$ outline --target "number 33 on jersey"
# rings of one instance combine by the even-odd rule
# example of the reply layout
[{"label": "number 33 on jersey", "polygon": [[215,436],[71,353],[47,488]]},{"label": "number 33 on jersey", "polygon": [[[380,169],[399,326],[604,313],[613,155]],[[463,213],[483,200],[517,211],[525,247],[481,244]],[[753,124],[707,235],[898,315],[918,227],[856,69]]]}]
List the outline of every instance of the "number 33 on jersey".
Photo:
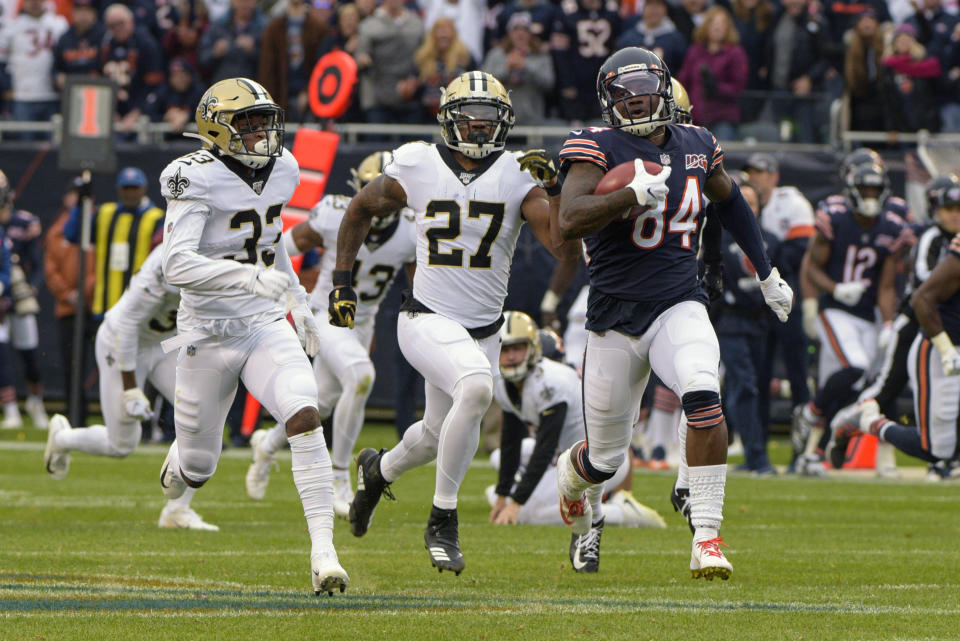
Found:
[{"label": "number 33 on jersey", "polygon": [[[196,251],[201,255],[213,259],[226,259],[271,268],[275,261],[275,251],[282,232],[281,210],[299,183],[299,168],[291,153],[285,152],[251,175],[237,163],[228,163],[206,150],[199,150],[180,157],[169,164],[160,176],[162,194],[169,202],[180,201],[187,206],[168,207],[165,234],[173,229],[184,212],[204,211],[206,218]],[[273,303],[245,293],[238,288],[235,292],[183,292],[184,301],[194,308],[211,314],[215,317],[233,317],[243,311],[244,316],[266,311]]]}]

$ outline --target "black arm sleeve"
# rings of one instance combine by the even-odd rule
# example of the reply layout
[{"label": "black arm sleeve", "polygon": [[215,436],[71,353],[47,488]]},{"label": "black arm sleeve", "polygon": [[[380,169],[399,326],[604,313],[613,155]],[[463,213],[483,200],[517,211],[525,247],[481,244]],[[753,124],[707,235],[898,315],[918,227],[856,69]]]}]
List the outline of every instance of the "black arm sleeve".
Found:
[{"label": "black arm sleeve", "polygon": [[522,478],[511,496],[515,502],[522,505],[527,501],[539,482],[555,454],[566,415],[568,407],[565,402],[553,406],[541,412],[535,447]]},{"label": "black arm sleeve", "polygon": [[702,255],[704,263],[709,265],[722,263],[722,227],[716,207],[712,203],[707,205],[702,240]]},{"label": "black arm sleeve", "polygon": [[526,425],[514,414],[503,411],[503,421],[501,433],[501,460],[498,481],[496,488],[497,496],[509,496],[514,482],[514,478],[520,463],[522,438],[527,434]]},{"label": "black arm sleeve", "polygon": [[723,227],[729,230],[734,239],[747,256],[753,265],[759,278],[764,281],[770,274],[771,270],[770,262],[765,250],[759,225],[755,215],[741,195],[740,188],[735,182],[731,181],[732,189],[727,199],[717,204],[716,210],[719,215]]}]

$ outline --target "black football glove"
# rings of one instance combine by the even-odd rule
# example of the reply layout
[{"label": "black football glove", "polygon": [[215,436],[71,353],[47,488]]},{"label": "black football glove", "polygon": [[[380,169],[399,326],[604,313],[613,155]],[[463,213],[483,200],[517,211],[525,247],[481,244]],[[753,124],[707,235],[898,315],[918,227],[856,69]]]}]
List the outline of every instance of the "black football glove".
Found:
[{"label": "black football glove", "polygon": [[711,305],[715,304],[723,298],[723,267],[722,263],[709,263],[705,265],[703,276],[701,280],[701,285],[708,295],[709,299]]},{"label": "black football glove", "polygon": [[525,152],[519,158],[519,163],[521,170],[528,171],[537,183],[543,188],[554,181],[558,174],[556,167],[551,155],[545,149],[533,149]]},{"label": "black football glove", "polygon": [[353,329],[358,297],[351,285],[352,281],[352,271],[334,271],[333,278],[334,289],[330,291],[328,309],[330,325]]}]

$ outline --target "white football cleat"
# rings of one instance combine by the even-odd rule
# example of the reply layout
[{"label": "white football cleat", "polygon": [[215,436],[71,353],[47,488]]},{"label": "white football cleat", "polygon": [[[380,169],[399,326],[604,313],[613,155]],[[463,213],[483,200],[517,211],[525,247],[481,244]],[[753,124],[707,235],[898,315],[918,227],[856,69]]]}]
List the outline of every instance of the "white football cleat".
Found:
[{"label": "white football cleat", "polygon": [[160,482],[164,495],[169,499],[175,499],[180,498],[187,489],[187,485],[180,475],[179,464],[175,466],[171,464],[171,459],[175,457],[179,461],[177,441],[173,441],[161,468]]},{"label": "white football cleat", "polygon": [[897,479],[901,477],[900,471],[898,470],[895,457],[895,447],[889,443],[880,440],[877,447],[875,459],[875,472],[877,477],[889,479]]},{"label": "white football cleat", "polygon": [[44,454],[44,464],[47,471],[54,480],[61,480],[65,478],[68,472],[70,461],[70,456],[69,452],[57,447],[55,443],[56,435],[62,432],[69,431],[71,426],[67,418],[57,413],[50,421],[47,442]]},{"label": "white football cleat", "polygon": [[715,576],[727,581],[733,571],[732,564],[726,559],[720,547],[722,545],[726,545],[721,537],[711,539],[693,540],[690,566],[692,578],[704,578],[712,581]]},{"label": "white football cleat", "polygon": [[14,402],[4,405],[4,418],[2,422],[0,422],[0,429],[21,429],[23,424],[18,405]]},{"label": "white football cleat", "polygon": [[664,519],[653,509],[641,503],[627,490],[618,490],[607,502],[611,504],[620,506],[624,516],[623,527],[643,527],[661,529],[665,529],[667,525]]},{"label": "white football cleat", "polygon": [[49,419],[44,406],[42,398],[35,396],[28,396],[25,403],[26,412],[30,416],[35,428],[42,430],[48,429]]},{"label": "white football cleat", "polygon": [[205,531],[219,531],[219,527],[215,525],[207,523],[192,509],[188,507],[175,507],[168,504],[162,510],[158,522],[159,528],[172,529],[187,529]]},{"label": "white football cleat", "polygon": [[592,507],[586,497],[585,491],[576,489],[573,482],[577,474],[570,459],[571,448],[560,454],[557,464],[558,472],[558,491],[560,514],[564,523],[568,525],[575,534],[584,535],[590,530],[592,522]]},{"label": "white football cleat", "polygon": [[804,454],[797,460],[797,468],[800,475],[809,477],[822,478],[826,477],[826,472],[822,458],[816,454],[812,454],[808,455]]},{"label": "white football cleat", "polygon": [[331,544],[328,549],[311,556],[312,578],[313,588],[317,596],[326,591],[332,597],[336,589],[343,593],[349,582],[349,577],[339,562],[335,549]]},{"label": "white football cleat", "polygon": [[274,456],[263,451],[260,446],[267,436],[268,429],[255,430],[250,440],[250,444],[253,460],[247,472],[245,481],[247,494],[252,500],[262,500],[266,492],[272,467],[274,463]]},{"label": "white football cleat", "polygon": [[353,501],[354,497],[349,476],[342,478],[338,478],[335,476],[333,480],[333,507],[335,516],[345,519],[348,519],[350,505]]}]

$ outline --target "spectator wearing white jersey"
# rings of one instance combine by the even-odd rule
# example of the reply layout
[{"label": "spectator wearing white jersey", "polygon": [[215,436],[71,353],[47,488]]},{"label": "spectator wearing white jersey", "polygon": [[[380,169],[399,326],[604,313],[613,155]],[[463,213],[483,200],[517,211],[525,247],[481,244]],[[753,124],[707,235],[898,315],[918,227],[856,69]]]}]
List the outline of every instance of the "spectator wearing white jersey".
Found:
[{"label": "spectator wearing white jersey", "polygon": [[[53,114],[57,112],[59,103],[58,94],[54,86],[52,73],[54,61],[53,49],[59,38],[69,27],[63,16],[47,11],[43,0],[24,0],[21,12],[15,19],[5,24],[0,34],[0,62],[5,68],[3,72],[9,76],[9,94],[3,97],[12,100],[10,107],[12,119],[20,121],[48,121]],[[38,134],[26,133],[23,138],[40,138]]]},{"label": "spectator wearing white jersey", "polygon": [[[758,152],[749,157],[744,169],[759,195],[761,207],[760,222],[761,228],[775,236],[779,244],[774,263],[796,293],[799,289],[798,276],[803,255],[814,232],[814,213],[811,204],[795,186],[779,186],[780,175],[777,160],[770,154]],[[779,343],[791,389],[793,407],[803,404],[810,400],[807,384],[807,338],[803,330],[801,309],[797,305],[784,324],[775,323],[768,335],[765,365],[758,373],[758,387],[762,390],[769,389],[774,352]],[[769,422],[769,394],[760,394],[759,411],[762,425]]]}]

